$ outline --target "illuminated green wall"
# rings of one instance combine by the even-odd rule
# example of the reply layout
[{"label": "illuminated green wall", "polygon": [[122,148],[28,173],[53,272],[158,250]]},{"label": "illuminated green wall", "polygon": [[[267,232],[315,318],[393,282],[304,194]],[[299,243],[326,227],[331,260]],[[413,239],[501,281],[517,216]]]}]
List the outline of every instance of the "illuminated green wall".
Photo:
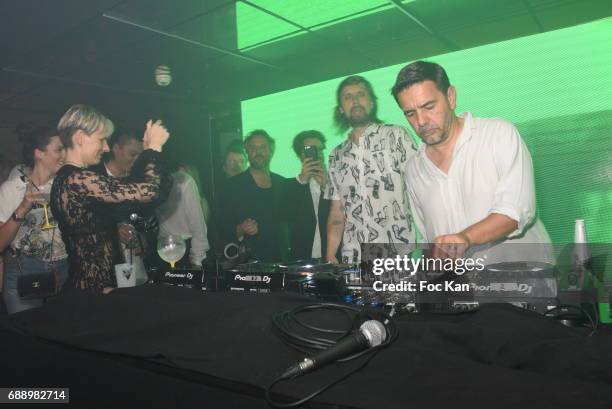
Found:
[{"label": "illuminated green wall", "polygon": [[[587,24],[428,58],[444,66],[458,92],[458,113],[467,110],[480,117],[502,117],[516,124],[533,154],[539,211],[555,243],[564,243],[572,240],[573,219],[586,218],[590,241],[612,243],[612,67],[612,20],[608,19]],[[343,140],[345,136],[336,134],[332,123],[335,89],[341,78],[323,82],[241,102],[244,133],[256,128],[266,129],[277,141],[277,151],[272,163],[272,170],[286,176],[296,176],[301,166],[291,149],[291,139],[300,131],[313,128],[321,131],[328,137],[328,151]],[[408,126],[389,92],[397,73],[404,63],[363,73],[372,83],[378,95],[380,117],[386,122]]]}]

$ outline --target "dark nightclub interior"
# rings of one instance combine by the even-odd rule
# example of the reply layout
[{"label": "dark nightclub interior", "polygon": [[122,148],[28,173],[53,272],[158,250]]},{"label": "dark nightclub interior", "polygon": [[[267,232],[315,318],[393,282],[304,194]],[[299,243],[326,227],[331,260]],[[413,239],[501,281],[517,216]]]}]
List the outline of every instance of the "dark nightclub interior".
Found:
[{"label": "dark nightclub interior", "polygon": [[612,1],[599,0],[1,0],[0,9],[0,408],[52,403],[82,408],[448,408],[612,408]]}]

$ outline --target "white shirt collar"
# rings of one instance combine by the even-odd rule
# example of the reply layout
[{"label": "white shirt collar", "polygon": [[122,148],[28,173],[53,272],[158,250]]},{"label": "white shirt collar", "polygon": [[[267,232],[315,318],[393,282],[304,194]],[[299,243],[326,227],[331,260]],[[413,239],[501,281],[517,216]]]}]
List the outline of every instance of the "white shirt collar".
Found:
[{"label": "white shirt collar", "polygon": [[354,145],[357,147],[361,146],[362,142],[368,133],[371,132],[371,128],[379,126],[383,124],[381,124],[373,122],[366,127],[357,142],[357,143],[353,142],[350,137],[352,130],[347,134],[345,142],[345,147],[349,146]]},{"label": "white shirt collar", "polygon": [[[473,126],[472,115],[470,112],[465,112],[457,115],[465,120],[457,142],[454,152],[457,152],[467,141],[471,139],[473,133],[472,130]],[[427,145],[421,142],[421,143],[417,150],[417,156],[424,158],[425,152]]]}]

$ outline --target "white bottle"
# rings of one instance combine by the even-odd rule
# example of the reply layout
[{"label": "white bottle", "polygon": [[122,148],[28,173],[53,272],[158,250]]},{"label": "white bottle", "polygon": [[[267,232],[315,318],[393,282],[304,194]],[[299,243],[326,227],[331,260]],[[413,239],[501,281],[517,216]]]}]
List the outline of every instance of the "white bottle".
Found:
[{"label": "white bottle", "polygon": [[590,258],[590,252],[588,248],[585,221],[582,219],[576,219],[575,223],[574,242],[572,256],[572,270],[568,276],[569,289],[582,289],[585,284],[585,277],[588,273],[586,266]]},{"label": "white bottle", "polygon": [[577,219],[575,222],[574,243],[573,258],[573,262],[575,266],[582,266],[588,261],[590,257],[590,253],[587,244],[588,243],[585,222],[583,219]]}]

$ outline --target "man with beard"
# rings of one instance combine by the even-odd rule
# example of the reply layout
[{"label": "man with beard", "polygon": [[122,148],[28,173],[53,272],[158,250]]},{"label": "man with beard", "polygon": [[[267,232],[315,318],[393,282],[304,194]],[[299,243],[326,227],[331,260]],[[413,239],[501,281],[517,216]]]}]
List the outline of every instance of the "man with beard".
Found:
[{"label": "man with beard", "polygon": [[[499,119],[477,118],[468,112],[455,116],[457,96],[456,90],[450,83],[446,72],[439,64],[418,61],[403,67],[391,91],[408,121],[423,143],[414,157],[409,161],[407,170],[411,203],[417,226],[425,242],[433,243],[438,256],[460,257],[471,247],[471,257],[476,257],[478,252],[486,249],[487,261],[552,261],[550,240],[543,224],[536,218],[535,194],[532,163],[530,155],[516,128],[509,122]],[[544,243],[544,246],[505,246],[501,252],[493,245],[504,242],[521,243]]]},{"label": "man with beard", "polygon": [[288,250],[286,227],[281,223],[278,211],[280,202],[280,190],[285,181],[283,177],[270,171],[269,167],[275,148],[275,142],[265,130],[255,130],[248,134],[244,142],[250,165],[248,169],[242,173],[228,179],[223,194],[223,206],[220,229],[222,230],[225,242],[243,242],[254,256],[262,261],[275,262],[284,260]]},{"label": "man with beard", "polygon": [[325,197],[332,200],[328,222],[326,259],[333,263],[339,262],[335,254],[342,240],[342,263],[356,263],[361,261],[361,243],[388,243],[415,244],[415,234],[411,225],[411,217],[406,185],[408,181],[405,174],[406,162],[414,155],[414,148],[405,130],[398,126],[382,124],[377,117],[377,99],[369,82],[361,76],[350,76],[342,81],[336,91],[335,121],[342,132],[350,129],[347,139],[333,150],[329,157],[329,182]]}]

